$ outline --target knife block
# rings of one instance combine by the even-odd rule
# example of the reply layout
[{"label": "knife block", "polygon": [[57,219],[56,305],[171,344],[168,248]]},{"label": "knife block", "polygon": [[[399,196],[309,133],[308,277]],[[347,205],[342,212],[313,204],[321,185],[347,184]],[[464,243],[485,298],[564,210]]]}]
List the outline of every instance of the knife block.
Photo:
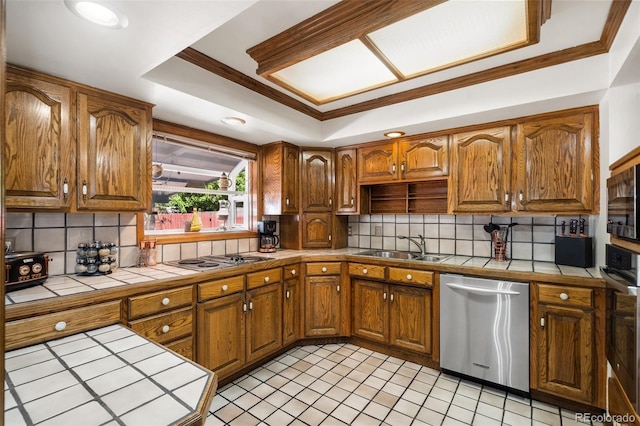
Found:
[{"label": "knife block", "polygon": [[591,237],[555,236],[555,263],[559,265],[565,265],[586,268],[593,267],[593,242]]}]

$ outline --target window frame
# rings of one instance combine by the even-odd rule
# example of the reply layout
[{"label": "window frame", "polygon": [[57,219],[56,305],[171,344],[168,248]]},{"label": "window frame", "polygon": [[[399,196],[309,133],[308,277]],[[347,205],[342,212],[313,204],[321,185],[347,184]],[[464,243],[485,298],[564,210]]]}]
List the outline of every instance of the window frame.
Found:
[{"label": "window frame", "polygon": [[[210,144],[254,154],[257,159],[249,161],[247,169],[247,179],[252,182],[248,196],[251,209],[247,212],[248,230],[213,232],[194,232],[190,233],[180,232],[173,234],[165,234],[159,235],[153,234],[145,235],[144,222],[144,211],[137,214],[137,240],[153,239],[159,244],[168,244],[248,238],[258,237],[256,226],[261,206],[258,203],[258,194],[260,185],[258,168],[260,157],[260,149],[258,145],[232,138],[157,119],[153,119],[153,132],[170,135],[178,138],[186,138]],[[150,209],[152,205],[150,197],[149,204]]]}]

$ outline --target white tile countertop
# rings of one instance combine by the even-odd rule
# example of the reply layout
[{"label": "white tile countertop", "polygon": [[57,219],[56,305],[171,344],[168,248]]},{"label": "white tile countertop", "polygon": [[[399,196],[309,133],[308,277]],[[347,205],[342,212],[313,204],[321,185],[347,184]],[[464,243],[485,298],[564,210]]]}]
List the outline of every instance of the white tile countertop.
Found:
[{"label": "white tile countertop", "polygon": [[68,426],[117,425],[169,425],[190,424],[205,415],[217,385],[217,376],[212,372],[176,354],[120,325],[113,325],[5,353],[5,424],[14,426],[23,425],[63,425]]},{"label": "white tile countertop", "polygon": [[[137,267],[121,268],[110,274],[94,276],[69,275],[51,276],[42,285],[6,293],[5,298],[5,306],[27,302],[93,291],[145,283],[163,279],[175,279],[186,276],[192,276],[203,272],[196,271],[164,264],[159,264],[153,267],[135,268]],[[583,268],[560,265],[550,262],[540,262],[517,260],[497,261],[491,258],[462,256],[453,255],[440,262],[432,263],[416,261],[424,265],[433,265],[436,270],[438,265],[449,267],[461,267],[460,272],[463,275],[465,268],[480,268],[486,271],[501,271],[530,273],[587,278],[601,278],[598,267]],[[241,254],[267,257],[274,260],[280,260],[304,255],[306,261],[313,261],[313,257],[354,255],[367,250],[359,248],[347,248],[335,250],[279,250],[273,253],[264,253],[252,252]],[[361,261],[378,262],[380,258],[368,256],[361,256]]]}]

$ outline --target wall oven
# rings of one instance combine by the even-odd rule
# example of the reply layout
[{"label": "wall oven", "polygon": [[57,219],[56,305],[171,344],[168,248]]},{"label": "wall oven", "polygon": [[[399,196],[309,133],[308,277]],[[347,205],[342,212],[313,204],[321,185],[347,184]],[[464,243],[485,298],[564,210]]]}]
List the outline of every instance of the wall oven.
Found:
[{"label": "wall oven", "polygon": [[621,385],[637,413],[639,412],[640,380],[638,372],[640,368],[640,341],[639,337],[640,307],[638,303],[638,291],[640,284],[638,280],[638,264],[640,254],[607,243],[606,248],[606,267],[601,268],[602,275],[606,282],[606,346],[607,358]]},{"label": "wall oven", "polygon": [[640,163],[627,169],[607,179],[607,232],[617,237],[635,241],[640,241],[640,230],[638,229],[640,216],[640,194],[638,186],[640,178]]}]

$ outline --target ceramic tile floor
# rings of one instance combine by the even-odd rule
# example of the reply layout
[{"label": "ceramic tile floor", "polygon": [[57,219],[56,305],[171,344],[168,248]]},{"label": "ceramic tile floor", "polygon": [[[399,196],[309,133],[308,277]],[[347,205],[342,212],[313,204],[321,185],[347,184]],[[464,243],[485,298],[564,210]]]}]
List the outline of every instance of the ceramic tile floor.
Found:
[{"label": "ceramic tile floor", "polygon": [[[460,379],[420,365],[388,356],[349,344],[330,344],[318,346],[306,346],[295,348],[220,389],[214,398],[205,425],[209,426],[226,424],[239,426],[264,425],[280,426],[289,425],[388,425],[392,426],[413,425],[458,425],[569,426],[586,424],[575,420],[576,413],[469,381]],[[603,423],[585,423],[599,426]]]}]

